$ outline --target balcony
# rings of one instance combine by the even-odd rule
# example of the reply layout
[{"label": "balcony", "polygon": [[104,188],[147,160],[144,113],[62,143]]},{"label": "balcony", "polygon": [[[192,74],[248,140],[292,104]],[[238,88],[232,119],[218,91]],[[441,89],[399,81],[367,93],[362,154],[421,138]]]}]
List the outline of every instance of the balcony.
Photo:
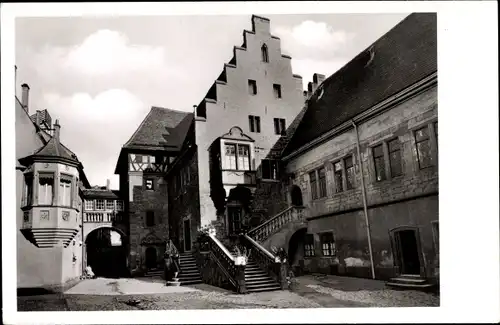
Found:
[{"label": "balcony", "polygon": [[93,211],[91,212],[84,212],[84,214],[83,219],[84,223],[101,223],[120,222],[124,219],[121,213],[118,213],[110,211],[109,212],[105,211]]}]

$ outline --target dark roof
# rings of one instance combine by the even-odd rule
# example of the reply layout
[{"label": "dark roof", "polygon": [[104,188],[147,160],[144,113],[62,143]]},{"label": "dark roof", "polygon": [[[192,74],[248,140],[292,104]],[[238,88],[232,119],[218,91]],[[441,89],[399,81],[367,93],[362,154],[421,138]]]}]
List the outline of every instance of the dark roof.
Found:
[{"label": "dark roof", "polygon": [[111,190],[101,189],[92,188],[90,189],[85,189],[83,192],[85,198],[106,199],[116,199],[116,200],[120,199],[119,195],[119,191],[115,190]]},{"label": "dark roof", "polygon": [[79,162],[75,154],[73,153],[53,137],[47,142],[48,143],[33,154],[34,157],[55,157],[62,158],[74,161],[75,163]]},{"label": "dark roof", "polygon": [[190,124],[195,114],[186,112],[157,107],[152,107],[150,111],[128,142],[122,147],[126,149],[165,150],[179,150],[183,142]]},{"label": "dark roof", "polygon": [[437,26],[435,13],[414,13],[407,17],[363,52],[358,55],[333,75],[326,79],[309,100],[308,107],[300,124],[284,152],[287,155],[380,102],[437,71]]}]

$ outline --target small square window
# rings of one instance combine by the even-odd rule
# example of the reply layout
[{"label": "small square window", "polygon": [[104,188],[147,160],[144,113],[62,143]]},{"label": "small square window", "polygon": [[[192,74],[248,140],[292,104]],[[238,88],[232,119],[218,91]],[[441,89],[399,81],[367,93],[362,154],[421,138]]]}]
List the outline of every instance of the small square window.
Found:
[{"label": "small square window", "polygon": [[277,84],[273,84],[273,90],[275,99],[276,98],[282,98],[281,87],[281,85]]},{"label": "small square window", "polygon": [[256,95],[257,93],[257,88],[256,81],[254,80],[250,80],[249,78],[248,83],[248,90],[250,95]]},{"label": "small square window", "polygon": [[155,218],[154,211],[147,211],[146,214],[146,225],[147,227],[151,227],[155,225]]},{"label": "small square window", "polygon": [[153,179],[146,179],[145,182],[146,190],[154,190],[154,183]]}]

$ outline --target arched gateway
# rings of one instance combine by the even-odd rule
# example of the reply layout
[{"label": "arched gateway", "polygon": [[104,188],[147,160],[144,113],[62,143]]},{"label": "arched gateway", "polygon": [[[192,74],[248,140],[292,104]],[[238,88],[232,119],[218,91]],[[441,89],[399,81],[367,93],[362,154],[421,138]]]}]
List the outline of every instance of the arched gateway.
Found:
[{"label": "arched gateway", "polygon": [[93,271],[96,276],[117,278],[118,277],[122,277],[127,275],[127,252],[125,240],[125,236],[121,230],[113,227],[101,227],[93,230],[86,236],[85,243],[86,265],[90,265]]}]

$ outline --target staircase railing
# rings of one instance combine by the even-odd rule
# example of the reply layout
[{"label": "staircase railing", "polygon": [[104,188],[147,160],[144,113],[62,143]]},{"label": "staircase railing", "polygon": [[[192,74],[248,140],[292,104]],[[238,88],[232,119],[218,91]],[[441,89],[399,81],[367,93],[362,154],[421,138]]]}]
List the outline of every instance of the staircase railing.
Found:
[{"label": "staircase railing", "polygon": [[248,235],[253,238],[258,242],[262,242],[281,229],[285,224],[295,221],[305,221],[305,207],[293,206],[284,210],[265,222],[249,231]]},{"label": "staircase railing", "polygon": [[250,249],[252,249],[252,257],[255,261],[260,267],[265,269],[270,277],[280,284],[281,289],[287,289],[287,266],[286,261],[282,261],[249,236],[245,234],[240,237],[240,241],[246,245]]},{"label": "staircase railing", "polygon": [[246,291],[245,278],[244,280],[245,265],[236,265],[235,260],[233,256],[229,251],[214,235],[211,234],[207,237],[208,241],[208,246],[210,253],[210,259],[216,263],[232,285],[238,293],[245,293]]}]

